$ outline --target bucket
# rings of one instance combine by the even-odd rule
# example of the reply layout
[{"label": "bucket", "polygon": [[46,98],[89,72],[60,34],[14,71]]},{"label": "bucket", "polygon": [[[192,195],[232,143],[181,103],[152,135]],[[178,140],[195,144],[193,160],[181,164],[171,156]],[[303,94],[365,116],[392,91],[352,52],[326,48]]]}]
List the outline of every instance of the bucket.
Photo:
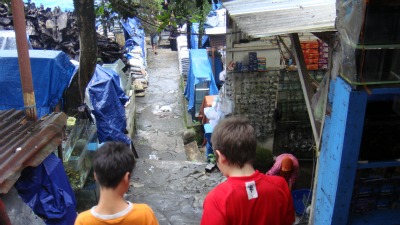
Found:
[{"label": "bucket", "polygon": [[306,208],[311,202],[312,193],[310,189],[300,189],[292,191],[292,194],[293,202],[296,214],[299,215],[303,214]]}]

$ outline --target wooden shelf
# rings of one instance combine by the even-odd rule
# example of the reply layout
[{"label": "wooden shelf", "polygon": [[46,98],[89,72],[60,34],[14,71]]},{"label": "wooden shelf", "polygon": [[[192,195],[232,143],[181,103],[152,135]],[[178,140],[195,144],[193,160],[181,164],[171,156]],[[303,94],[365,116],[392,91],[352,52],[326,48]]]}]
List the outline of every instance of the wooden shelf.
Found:
[{"label": "wooden shelf", "polygon": [[389,161],[371,162],[367,162],[369,161],[363,162],[359,161],[358,164],[358,169],[376,168],[385,167],[399,167],[400,165],[400,160],[398,161]]},{"label": "wooden shelf", "polygon": [[392,225],[399,224],[400,218],[400,208],[396,208],[398,209],[383,209],[368,213],[360,215],[352,214],[349,215],[349,219],[348,224],[355,225],[364,225],[379,224]]}]

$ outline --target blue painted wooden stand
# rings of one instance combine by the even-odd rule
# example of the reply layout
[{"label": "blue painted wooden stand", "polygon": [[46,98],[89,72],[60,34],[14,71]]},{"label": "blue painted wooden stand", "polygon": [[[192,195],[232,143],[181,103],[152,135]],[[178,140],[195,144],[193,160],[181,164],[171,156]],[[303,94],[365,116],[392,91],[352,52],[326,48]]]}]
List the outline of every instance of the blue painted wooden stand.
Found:
[{"label": "blue painted wooden stand", "polygon": [[328,100],[332,107],[332,114],[326,116],[323,132],[319,161],[318,175],[318,179],[315,191],[314,217],[312,223],[318,225],[323,224],[325,225],[330,224],[334,225],[339,224],[400,224],[400,209],[377,211],[367,215],[355,216],[349,213],[356,173],[358,168],[365,168],[395,166],[400,166],[400,163],[395,161],[378,163],[363,164],[359,166],[358,162],[367,102],[381,97],[400,94],[400,88],[383,88],[371,89],[372,93],[370,95],[364,90],[355,90],[345,81],[340,77],[331,82]]}]

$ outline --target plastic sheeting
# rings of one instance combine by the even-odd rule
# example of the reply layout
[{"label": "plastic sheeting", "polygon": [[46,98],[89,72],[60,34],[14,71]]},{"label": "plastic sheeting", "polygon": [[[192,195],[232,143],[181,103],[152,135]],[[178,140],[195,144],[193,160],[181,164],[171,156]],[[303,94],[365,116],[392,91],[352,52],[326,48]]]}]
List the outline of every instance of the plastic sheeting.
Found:
[{"label": "plastic sheeting", "polygon": [[209,81],[209,95],[214,95],[218,94],[218,89],[216,85],[210,63],[208,59],[208,55],[206,49],[192,49],[189,53],[190,64],[189,68],[189,72],[184,94],[186,98],[189,101],[188,108],[189,113],[193,109],[195,101],[195,85],[200,84],[198,83]]},{"label": "plastic sheeting", "polygon": [[127,126],[124,105],[129,99],[120,86],[120,79],[117,73],[112,70],[104,68],[98,65],[97,66],[95,72],[87,87],[89,91],[90,100],[93,107],[92,113],[95,116],[97,129],[98,139],[100,143],[110,141],[118,141],[123,142],[130,146],[131,140],[124,132]]},{"label": "plastic sheeting", "polygon": [[142,54],[143,58],[146,58],[145,47],[145,33],[143,28],[139,19],[135,17],[136,18],[127,18],[126,20],[122,19],[120,21],[124,29],[124,30],[129,37],[126,41],[125,47],[130,48],[132,44],[132,41],[137,45],[141,47],[142,49]]},{"label": "plastic sheeting", "polygon": [[337,7],[338,9],[338,18],[336,24],[338,30],[340,34],[340,39],[342,44],[340,51],[341,52],[340,73],[344,76],[348,78],[353,81],[357,81],[357,72],[355,54],[356,49],[356,45],[358,42],[365,12],[365,3],[362,2],[350,1],[351,5],[348,3],[339,3]]},{"label": "plastic sheeting", "polygon": [[[198,49],[199,35],[198,36],[199,30],[199,23],[193,23],[191,26],[191,34],[192,32],[190,43],[191,44],[190,48],[193,49]],[[203,35],[202,38],[202,45],[200,46],[204,47],[205,44],[209,38],[207,35]]]},{"label": "plastic sheeting", "polygon": [[15,187],[23,200],[37,215],[44,219],[45,223],[48,225],[67,225],[74,224],[77,215],[76,208],[76,202],[73,191],[70,185],[61,160],[53,154],[50,154],[38,167],[28,167],[24,169],[19,179],[15,185]]},{"label": "plastic sheeting", "polygon": [[381,1],[377,0],[363,1],[351,0],[353,1],[338,1],[337,5],[338,17],[336,21],[336,27],[340,34],[340,49],[336,49],[340,54],[335,63],[340,65],[340,74],[347,81],[355,85],[400,83],[399,75],[400,71],[400,67],[398,63],[400,59],[400,23],[398,23],[400,16],[400,2],[396,1]]},{"label": "plastic sheeting", "polygon": [[[0,50],[13,50],[17,49],[15,33],[14,30],[0,30]],[[32,49],[31,43],[30,43],[28,35],[27,34],[28,48],[31,49]]]},{"label": "plastic sheeting", "polygon": [[[31,68],[36,104],[38,119],[45,115],[51,113],[53,108],[60,102],[63,92],[68,85],[73,74],[75,68],[66,54],[60,51],[40,50],[29,50]],[[16,50],[1,50],[0,55],[0,110],[10,109],[14,108],[20,110],[24,110],[23,94],[22,90],[19,70],[18,55]]]}]

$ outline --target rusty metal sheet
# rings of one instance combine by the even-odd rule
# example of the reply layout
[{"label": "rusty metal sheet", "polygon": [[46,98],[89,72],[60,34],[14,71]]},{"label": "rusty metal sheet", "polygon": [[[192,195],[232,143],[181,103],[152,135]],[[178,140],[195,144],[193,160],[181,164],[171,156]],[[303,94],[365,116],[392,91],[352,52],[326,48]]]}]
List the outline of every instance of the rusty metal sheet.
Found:
[{"label": "rusty metal sheet", "polygon": [[67,116],[65,113],[53,113],[35,122],[26,120],[24,112],[18,110],[12,109],[10,110],[0,110],[0,193],[7,193],[8,191],[18,179],[22,170],[26,167],[30,166],[34,167],[38,165],[51,153],[56,151],[58,146],[61,145],[66,124]]}]

